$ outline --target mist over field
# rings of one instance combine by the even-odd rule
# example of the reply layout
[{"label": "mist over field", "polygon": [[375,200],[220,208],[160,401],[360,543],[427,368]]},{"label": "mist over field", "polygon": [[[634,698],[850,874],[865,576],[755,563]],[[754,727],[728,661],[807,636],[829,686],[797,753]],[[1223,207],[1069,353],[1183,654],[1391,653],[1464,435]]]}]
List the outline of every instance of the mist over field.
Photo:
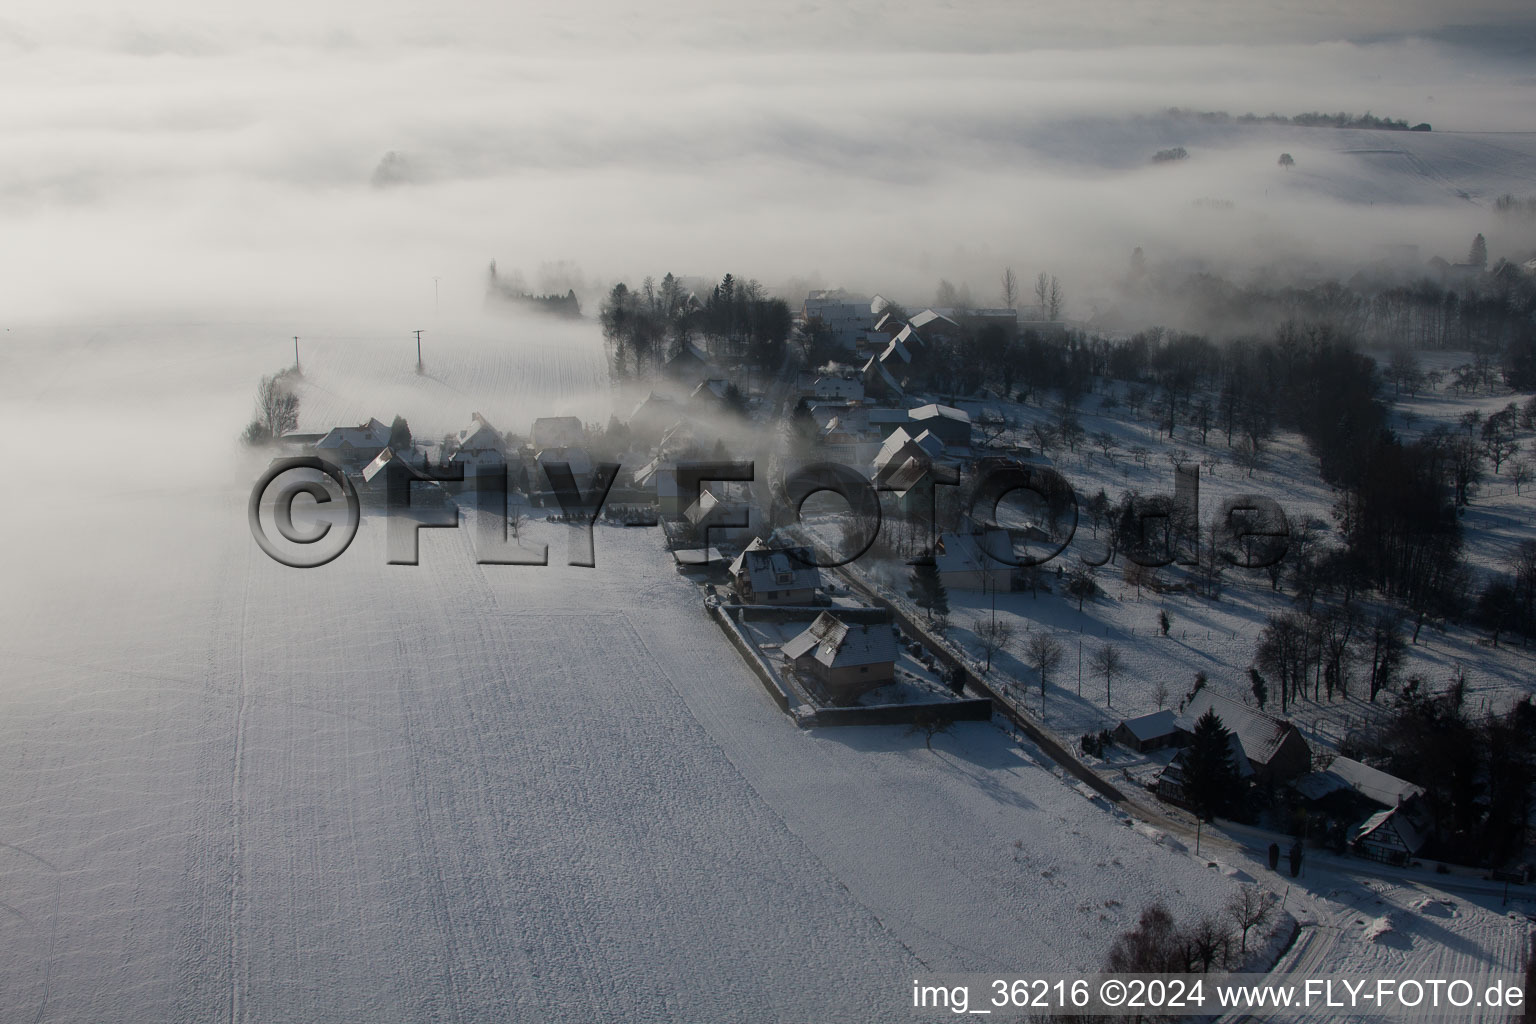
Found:
[{"label": "mist over field", "polygon": [[[0,37],[0,123],[8,141],[0,160],[0,293],[10,320],[189,315],[289,321],[393,322],[430,313],[436,276],[440,309],[476,307],[490,258],[538,283],[540,265],[564,260],[592,290],[646,274],[749,274],[773,288],[812,283],[908,293],[925,302],[939,277],[973,284],[978,302],[992,301],[1000,265],[1052,270],[1071,284],[1070,313],[1085,317],[1140,244],[1150,257],[1237,270],[1278,263],[1323,270],[1376,256],[1378,246],[1410,244],[1454,258],[1487,222],[1488,195],[1455,196],[1458,182],[1430,182],[1413,166],[1359,174],[1361,133],[1209,126],[1162,116],[1165,107],[1261,114],[1344,110],[1432,123],[1437,131],[1528,131],[1535,83],[1518,47],[1533,34],[1518,5],[1361,5],[1327,16],[1306,5],[1206,4],[1149,7],[1104,3],[1055,8],[1008,4],[717,9],[700,3],[650,10],[588,3],[545,8],[448,6],[431,12],[276,4],[222,19],[193,6],[151,5],[98,17],[52,4],[8,9]],[[1482,159],[1474,189],[1536,188],[1526,150]],[[1178,166],[1151,166],[1152,153],[1179,144],[1193,155]],[[1372,134],[1382,145],[1440,145],[1427,140]],[[1296,174],[1275,166],[1281,149],[1295,150]]]}]

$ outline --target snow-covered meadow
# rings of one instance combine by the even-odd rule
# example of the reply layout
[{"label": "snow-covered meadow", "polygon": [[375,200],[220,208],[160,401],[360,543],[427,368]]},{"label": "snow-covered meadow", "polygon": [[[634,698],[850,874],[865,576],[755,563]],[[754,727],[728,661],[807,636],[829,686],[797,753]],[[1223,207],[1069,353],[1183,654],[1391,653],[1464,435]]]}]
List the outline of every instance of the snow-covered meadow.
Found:
[{"label": "snow-covered meadow", "polygon": [[[42,458],[4,509],[10,564],[0,686],[0,1015],[6,1020],[868,1019],[897,1004],[914,970],[1066,970],[1093,965],[1146,902],[1162,898],[1184,915],[1216,909],[1232,884],[1133,831],[991,725],[963,725],[928,749],[898,727],[802,731],[778,711],[701,608],[699,592],[677,575],[656,531],[599,527],[596,568],[477,566],[467,531],[423,531],[419,567],[385,565],[383,521],[368,516],[349,551],[319,570],[286,569],[258,551],[245,520],[246,493],[261,467],[234,445],[254,374],[271,369],[269,328],[175,327],[122,334],[106,329],[22,337],[8,349],[6,434],[74,457]],[[329,364],[317,351],[305,389],[382,415],[367,354]],[[505,373],[554,398],[588,372],[580,349],[554,371],[538,351]],[[81,354],[67,387],[43,351]],[[443,387],[472,396],[477,383],[445,366]],[[561,561],[564,527],[537,523],[553,553]]]}]

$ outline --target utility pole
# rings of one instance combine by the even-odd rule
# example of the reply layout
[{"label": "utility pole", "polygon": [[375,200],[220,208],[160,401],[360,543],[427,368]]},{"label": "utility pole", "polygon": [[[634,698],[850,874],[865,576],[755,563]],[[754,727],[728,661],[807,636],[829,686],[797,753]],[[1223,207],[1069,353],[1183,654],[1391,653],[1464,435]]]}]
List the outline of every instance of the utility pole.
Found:
[{"label": "utility pole", "polygon": [[436,276],[433,277],[434,283],[434,315],[436,315],[438,308],[438,286],[440,278]]},{"label": "utility pole", "polygon": [[298,336],[293,336],[295,356],[295,372],[301,372],[300,367],[299,348],[298,344],[299,340]]},{"label": "utility pole", "polygon": [[416,338],[418,353],[418,361],[417,370],[418,374],[423,373],[423,365],[421,347],[421,335],[424,331],[419,329],[414,331]]}]

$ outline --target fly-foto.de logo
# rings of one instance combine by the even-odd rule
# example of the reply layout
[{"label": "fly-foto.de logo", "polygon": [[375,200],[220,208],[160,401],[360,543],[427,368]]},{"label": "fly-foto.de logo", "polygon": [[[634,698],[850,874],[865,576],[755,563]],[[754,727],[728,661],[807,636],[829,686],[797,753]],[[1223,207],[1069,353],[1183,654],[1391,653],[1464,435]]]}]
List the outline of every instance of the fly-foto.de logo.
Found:
[{"label": "fly-foto.de logo", "polygon": [[[1015,544],[982,552],[999,566],[1041,567],[1067,552],[1087,566],[1105,565],[1118,551],[1140,566],[1199,565],[1202,547],[1225,564],[1254,570],[1275,565],[1285,556],[1291,532],[1288,519],[1277,501],[1263,495],[1243,494],[1226,499],[1208,525],[1199,520],[1199,465],[1176,464],[1173,495],[1130,495],[1106,530],[1107,539],[1078,537],[1079,502],[1072,484],[1053,468],[1011,463],[985,465],[969,475],[935,464],[925,486],[905,492],[918,494],[916,519],[928,527],[930,554],[938,542],[939,487],[958,488],[964,517],[976,531],[1005,530]],[[548,565],[548,545],[524,546],[511,528],[509,474],[504,465],[478,465],[466,479],[463,464],[421,470],[393,458],[366,479],[383,475],[388,565],[419,564],[419,529],[460,527],[459,505],[452,501],[423,502],[424,489],[454,483],[472,498],[475,511],[474,548],[480,565]],[[361,523],[361,501],[347,473],[315,456],[277,459],[255,483],[247,506],[251,531],[261,549],[278,562],[296,568],[313,568],[334,560],[352,543]],[[833,493],[846,502],[848,524],[837,547],[818,542],[811,551],[790,547],[785,553],[805,565],[828,568],[851,563],[872,548],[884,522],[880,492],[896,490],[890,482],[876,483],[846,465],[822,462],[797,468],[772,485],[767,521],[775,527],[800,525],[804,505],[814,494]],[[596,567],[592,532],[619,472],[619,463],[599,463],[582,484],[567,462],[538,463],[564,522],[571,526],[568,565]],[[693,507],[708,483],[755,483],[755,464],[750,461],[678,462],[675,477],[680,508]],[[746,530],[755,510],[745,507],[716,517],[702,529],[705,547],[711,531]],[[303,527],[295,522],[294,509],[308,505]]]}]

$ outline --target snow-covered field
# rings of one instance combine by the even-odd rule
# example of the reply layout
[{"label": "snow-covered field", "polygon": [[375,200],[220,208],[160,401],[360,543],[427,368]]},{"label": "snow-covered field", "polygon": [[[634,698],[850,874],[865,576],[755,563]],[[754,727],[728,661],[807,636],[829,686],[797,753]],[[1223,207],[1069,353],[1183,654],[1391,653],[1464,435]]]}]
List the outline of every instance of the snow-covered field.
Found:
[{"label": "snow-covered field", "polygon": [[[4,431],[34,452],[63,444],[71,460],[38,459],[3,509],[10,544],[0,702],[0,1020],[870,1020],[899,1001],[914,971],[1062,970],[1093,966],[1146,901],[1165,898],[1182,916],[1216,908],[1231,885],[1136,833],[990,725],[964,725],[928,749],[898,728],[800,731],[776,709],[704,612],[652,530],[599,528],[596,569],[476,566],[466,531],[426,531],[417,568],[385,565],[383,522],[368,517],[350,551],[320,570],[286,569],[257,551],[245,521],[246,492],[260,468],[232,446],[253,377],[271,362],[248,347],[259,330],[202,328],[156,347],[125,344],[111,333],[46,340],[85,356],[66,388],[35,337],[11,346]],[[316,360],[310,386],[347,394],[353,381]],[[555,562],[566,546],[546,525]]]}]

